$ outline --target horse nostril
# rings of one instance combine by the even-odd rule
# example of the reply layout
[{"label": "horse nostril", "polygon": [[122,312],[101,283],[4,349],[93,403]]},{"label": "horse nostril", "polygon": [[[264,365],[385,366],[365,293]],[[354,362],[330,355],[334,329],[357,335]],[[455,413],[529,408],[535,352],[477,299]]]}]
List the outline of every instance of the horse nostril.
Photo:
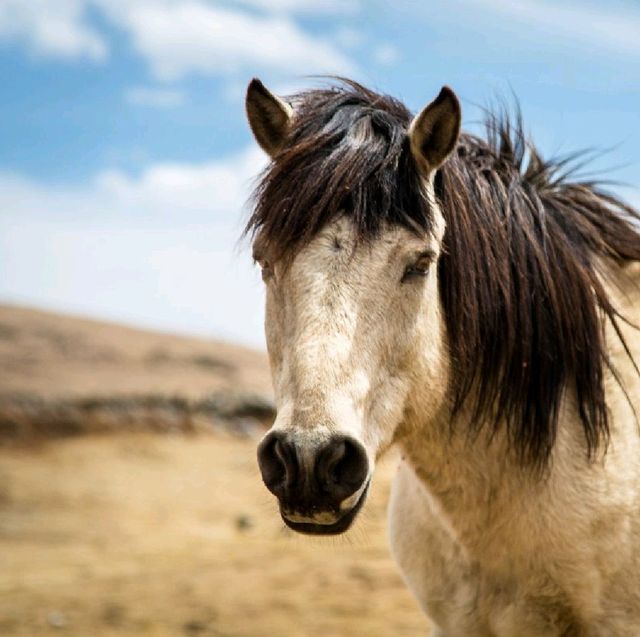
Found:
[{"label": "horse nostril", "polygon": [[295,454],[292,450],[291,445],[284,440],[283,435],[277,432],[272,432],[260,443],[257,453],[259,466],[264,483],[269,490],[277,496],[282,494],[287,485],[292,483],[296,469],[296,461]]},{"label": "horse nostril", "polygon": [[344,440],[337,440],[326,448],[318,461],[318,469],[321,478],[328,482],[340,483],[340,475],[342,472],[338,466],[344,462],[347,451],[347,446]]},{"label": "horse nostril", "polygon": [[339,482],[351,484],[359,488],[366,478],[368,471],[368,463],[366,453],[364,449],[359,443],[347,439],[343,442],[344,450],[343,454],[334,468],[334,472]]},{"label": "horse nostril", "polygon": [[361,444],[351,438],[339,436],[333,439],[319,455],[316,466],[317,477],[327,488],[339,497],[343,499],[355,493],[362,485],[366,479],[368,472],[368,462],[365,449]]}]

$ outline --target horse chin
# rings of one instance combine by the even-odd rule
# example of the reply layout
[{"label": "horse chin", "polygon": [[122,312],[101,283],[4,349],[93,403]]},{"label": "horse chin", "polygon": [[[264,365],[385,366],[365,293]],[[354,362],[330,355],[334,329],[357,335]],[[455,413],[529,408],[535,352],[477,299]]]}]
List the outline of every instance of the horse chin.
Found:
[{"label": "horse chin", "polygon": [[345,532],[349,529],[363,505],[366,499],[369,487],[368,481],[355,505],[341,516],[337,521],[331,524],[318,524],[307,522],[295,522],[290,520],[281,512],[281,516],[286,525],[291,529],[302,534],[321,536],[338,535]]}]

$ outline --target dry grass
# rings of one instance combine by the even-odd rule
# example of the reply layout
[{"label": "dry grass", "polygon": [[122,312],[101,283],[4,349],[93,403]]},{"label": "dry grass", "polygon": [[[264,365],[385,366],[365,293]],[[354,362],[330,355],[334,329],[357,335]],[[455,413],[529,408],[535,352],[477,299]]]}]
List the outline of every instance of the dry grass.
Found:
[{"label": "dry grass", "polygon": [[264,487],[260,483],[254,459],[255,442],[224,436],[160,436],[149,434],[78,437],[30,450],[8,449],[0,451],[0,479],[3,486],[0,509],[0,634],[4,636],[71,635],[140,636],[211,635],[230,637],[291,636],[373,637],[426,634],[426,622],[406,589],[390,557],[385,538],[385,506],[392,467],[389,463],[378,472],[371,498],[355,528],[345,537],[323,540],[301,537],[285,530]]}]

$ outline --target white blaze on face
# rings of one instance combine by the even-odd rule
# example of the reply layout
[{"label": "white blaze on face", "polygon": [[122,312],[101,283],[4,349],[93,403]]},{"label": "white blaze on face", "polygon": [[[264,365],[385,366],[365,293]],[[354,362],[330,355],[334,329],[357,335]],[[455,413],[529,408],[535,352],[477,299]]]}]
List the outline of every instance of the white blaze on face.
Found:
[{"label": "white blaze on face", "polygon": [[[362,244],[353,249],[352,228],[349,219],[343,218],[330,225],[299,253],[286,271],[274,264],[274,274],[267,283],[266,334],[279,413],[274,427],[308,435],[313,431],[323,437],[336,432],[349,435],[364,444],[372,467],[379,452],[391,443],[396,429],[403,421],[405,409],[417,382],[435,384],[427,389],[436,397],[443,397],[446,375],[441,368],[443,346],[437,287],[436,263],[443,224],[441,218],[436,219],[437,235],[420,237],[402,228],[391,228],[369,244]],[[429,251],[434,255],[433,264],[423,276],[404,276],[419,255]],[[346,510],[356,504],[364,488],[345,500],[340,507]]]}]

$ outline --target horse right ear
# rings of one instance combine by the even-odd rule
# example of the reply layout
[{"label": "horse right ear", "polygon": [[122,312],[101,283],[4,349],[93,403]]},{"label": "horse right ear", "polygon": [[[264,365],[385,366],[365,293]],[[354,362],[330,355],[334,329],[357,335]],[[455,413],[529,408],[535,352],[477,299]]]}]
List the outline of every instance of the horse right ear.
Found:
[{"label": "horse right ear", "polygon": [[460,132],[461,120],[461,110],[459,102],[454,92],[449,87],[444,86],[435,100],[428,105],[413,119],[408,132],[412,153],[419,166],[427,177],[443,164],[455,147]]},{"label": "horse right ear", "polygon": [[272,157],[282,148],[293,116],[293,111],[292,107],[267,89],[260,80],[254,78],[248,85],[245,104],[248,120],[252,131],[257,142],[268,155]]}]

